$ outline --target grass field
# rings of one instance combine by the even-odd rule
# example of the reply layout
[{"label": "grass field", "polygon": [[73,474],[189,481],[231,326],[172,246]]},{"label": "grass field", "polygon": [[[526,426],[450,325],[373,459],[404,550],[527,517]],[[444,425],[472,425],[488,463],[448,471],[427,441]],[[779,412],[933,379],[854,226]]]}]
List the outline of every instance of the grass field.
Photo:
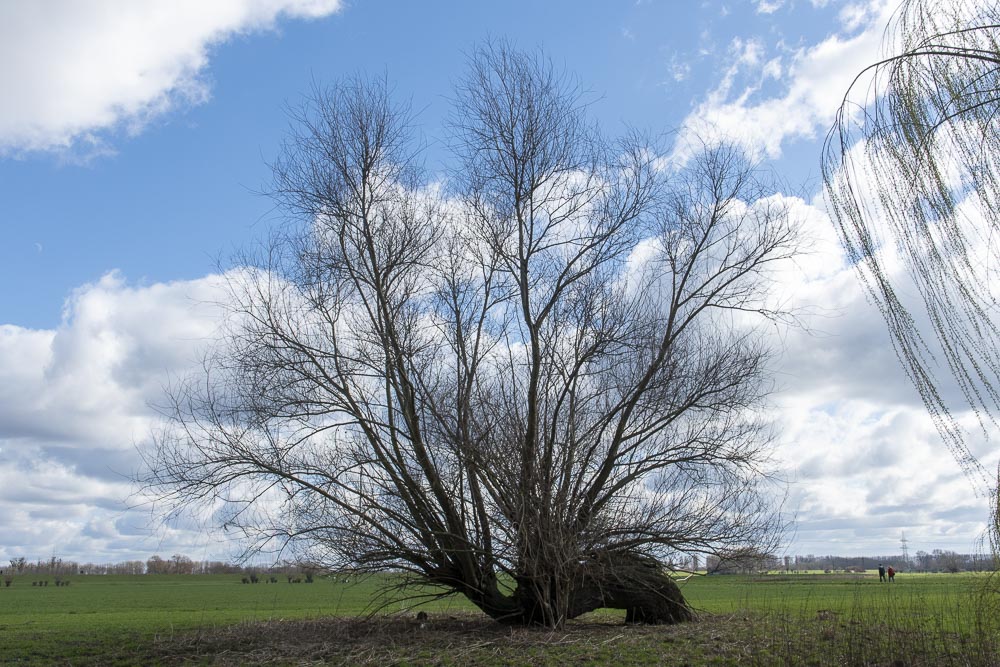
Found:
[{"label": "grass field", "polygon": [[602,610],[569,625],[563,633],[503,628],[485,620],[465,600],[450,598],[419,607],[431,613],[429,622],[418,624],[411,603],[394,601],[372,620],[356,620],[372,610],[380,579],[347,585],[318,577],[313,584],[240,584],[240,576],[78,576],[67,587],[31,586],[32,577],[21,577],[10,587],[0,589],[0,664],[64,665],[147,664],[562,664],[567,661],[590,664],[893,664],[999,664],[1000,621],[995,611],[996,594],[981,597],[985,575],[899,575],[894,584],[880,584],[873,575],[712,576],[692,578],[681,585],[690,603],[700,611],[701,622],[673,628],[622,627],[623,612]]}]

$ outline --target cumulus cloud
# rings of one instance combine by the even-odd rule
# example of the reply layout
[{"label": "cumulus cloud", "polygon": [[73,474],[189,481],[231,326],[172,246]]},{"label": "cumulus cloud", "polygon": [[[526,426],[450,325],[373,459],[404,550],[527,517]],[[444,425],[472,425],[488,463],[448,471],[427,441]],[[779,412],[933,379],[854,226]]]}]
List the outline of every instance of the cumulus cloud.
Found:
[{"label": "cumulus cloud", "polygon": [[976,496],[968,480],[942,446],[935,427],[921,406],[896,405],[888,407],[873,400],[842,398],[821,404],[808,395],[787,394],[778,399],[779,420],[782,430],[782,444],[777,455],[785,462],[792,480],[790,507],[796,511],[796,526],[790,549],[792,553],[879,554],[897,553],[900,535],[906,533],[912,548],[928,551],[939,548],[973,551],[976,540],[984,534],[989,508],[988,500]]},{"label": "cumulus cloud", "polygon": [[[0,531],[4,536],[0,557],[57,555],[84,560],[121,560],[144,556],[142,540],[128,539],[111,528],[134,513],[127,511],[125,500],[133,492],[127,477],[140,463],[134,445],[146,438],[158,416],[152,406],[162,401],[165,384],[195,369],[205,345],[216,337],[225,293],[223,276],[209,276],[198,280],[130,287],[121,276],[111,272],[96,282],[77,288],[66,302],[61,326],[53,330],[32,330],[10,325],[0,326],[0,507]],[[170,533],[170,546],[195,544],[205,538],[192,531],[175,530]],[[155,550],[164,536],[147,533],[153,542],[146,548]],[[134,516],[121,525],[130,526],[143,522]]]},{"label": "cumulus cloud", "polygon": [[0,154],[82,147],[90,151],[104,149],[103,131],[114,130],[136,133],[152,119],[174,108],[204,102],[211,94],[204,75],[212,48],[235,35],[270,29],[282,18],[319,18],[339,10],[342,0],[180,0],[154,3],[104,0],[83,3],[70,0],[40,0],[31,2],[0,3],[0,61],[9,64],[0,71]]},{"label": "cumulus cloud", "polygon": [[0,368],[6,377],[0,384],[0,422],[7,437],[29,437],[38,442],[56,443],[73,441],[100,442],[109,447],[127,446],[143,427],[148,403],[160,392],[167,376],[191,365],[191,350],[214,334],[211,301],[217,301],[218,279],[210,278],[188,283],[158,284],[146,287],[129,287],[119,275],[111,272],[96,282],[76,289],[66,303],[61,326],[57,330],[35,331],[8,325],[0,327]]},{"label": "cumulus cloud", "polygon": [[[821,200],[807,201],[779,194],[793,215],[802,222],[810,250],[782,269],[776,286],[785,305],[801,313],[805,328],[776,332],[773,341],[780,354],[775,368],[777,385],[772,414],[780,434],[776,455],[792,484],[787,507],[798,519],[790,553],[894,553],[904,530],[913,549],[956,548],[967,552],[983,533],[989,508],[948,452],[917,394],[899,365],[881,315],[869,301],[843,251]],[[753,39],[737,39],[729,44],[729,61],[717,84],[686,119],[673,159],[683,161],[691,145],[722,140],[738,143],[759,158],[778,158],[789,140],[818,140],[830,125],[844,93],[861,70],[879,58],[885,26],[896,4],[883,0],[847,3],[840,11],[838,31],[817,43],[790,51],[780,44],[770,46]],[[975,415],[956,412],[968,435],[968,445],[987,469],[996,469],[999,456],[979,427]],[[882,244],[884,267],[903,287],[909,283],[904,264],[895,256],[893,243]],[[761,11],[779,3],[762,3]],[[816,8],[827,3],[814,0]]]},{"label": "cumulus cloud", "polygon": [[[805,327],[776,333],[774,342],[781,354],[775,366],[777,386],[772,413],[780,435],[776,455],[792,484],[788,508],[796,513],[797,525],[791,544],[791,553],[894,554],[902,531],[906,533],[914,549],[954,548],[967,552],[984,530],[989,510],[988,500],[979,496],[943,444],[932,421],[898,363],[881,315],[869,302],[834,233],[834,227],[819,203],[785,197],[790,213],[801,221],[810,249],[780,272],[778,289],[788,307],[802,312]],[[969,447],[990,470],[996,468],[999,454],[988,443],[973,414],[957,414],[969,436]],[[887,263],[897,281],[905,281],[903,265],[889,257]]]},{"label": "cumulus cloud", "polygon": [[[133,444],[144,440],[158,417],[150,405],[161,401],[164,383],[197,370],[202,349],[217,337],[226,299],[226,276],[148,285],[130,285],[121,275],[111,273],[70,293],[59,328],[32,330],[10,325],[0,326],[0,451],[0,534],[4,535],[0,558],[57,554],[66,559],[110,561],[145,558],[154,553],[186,553],[198,559],[225,554],[223,545],[206,546],[210,534],[195,520],[148,531],[149,515],[127,509],[123,502],[133,490],[124,476],[139,465]],[[771,196],[802,223],[808,251],[775,272],[777,297],[802,314],[806,327],[775,330],[772,342],[781,354],[775,365],[776,390],[771,413],[780,433],[775,456],[792,484],[787,508],[795,513],[798,527],[789,547],[791,553],[887,554],[895,549],[904,530],[913,549],[953,548],[967,552],[981,532],[988,510],[942,445],[917,395],[900,369],[878,311],[868,302],[820,203],[777,193]],[[997,466],[997,449],[979,435],[969,445],[988,467]],[[639,246],[630,261],[640,263],[651,247]],[[959,415],[974,433],[977,423],[972,415]],[[904,271],[902,264],[889,262],[894,271]]]},{"label": "cumulus cloud", "polygon": [[[199,280],[137,286],[112,273],[71,293],[58,329],[38,331],[7,325],[0,328],[0,450],[0,534],[4,534],[0,557],[58,555],[66,559],[108,561],[146,558],[154,553],[185,553],[195,558],[224,557],[227,547],[214,541],[197,519],[148,531],[151,515],[127,509],[123,502],[133,490],[124,475],[139,465],[133,444],[142,441],[158,419],[150,404],[160,402],[164,383],[197,370],[201,352],[217,336],[226,299],[225,276],[208,276]],[[880,318],[865,299],[821,209],[809,202],[784,196],[793,215],[803,220],[813,250],[778,273],[779,289],[790,308],[823,305],[805,328],[776,332],[774,342],[784,352],[776,367],[778,385],[772,413],[781,433],[776,454],[792,483],[788,508],[797,512],[799,528],[791,545],[792,553],[886,553],[898,544],[899,533],[905,530],[913,549],[970,548],[987,516],[987,501],[975,497],[957,465],[940,446],[935,429],[899,369]],[[997,464],[986,442],[973,444],[976,452],[990,456],[984,463]]]}]

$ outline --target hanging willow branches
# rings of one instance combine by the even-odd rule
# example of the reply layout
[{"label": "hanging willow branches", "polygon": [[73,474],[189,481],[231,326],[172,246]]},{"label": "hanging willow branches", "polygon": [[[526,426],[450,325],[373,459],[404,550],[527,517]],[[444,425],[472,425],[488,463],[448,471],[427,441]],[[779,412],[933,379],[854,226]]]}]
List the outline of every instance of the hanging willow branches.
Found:
[{"label": "hanging willow branches", "polygon": [[884,34],[884,58],[860,73],[846,94],[824,148],[823,173],[830,206],[847,253],[887,323],[898,357],[953,455],[980,490],[989,488],[986,472],[970,450],[955,411],[971,407],[985,430],[1000,414],[1000,317],[997,300],[1000,217],[1000,133],[996,115],[1000,105],[1000,8],[997,3],[968,0],[904,0]]}]

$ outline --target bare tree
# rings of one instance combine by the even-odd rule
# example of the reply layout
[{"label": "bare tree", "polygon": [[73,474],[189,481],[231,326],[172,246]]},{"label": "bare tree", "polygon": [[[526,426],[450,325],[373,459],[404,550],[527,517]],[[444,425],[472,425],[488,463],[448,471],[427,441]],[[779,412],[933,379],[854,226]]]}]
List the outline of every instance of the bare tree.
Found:
[{"label": "bare tree", "polygon": [[[899,360],[922,398],[948,448],[981,491],[991,487],[990,478],[967,446],[964,431],[953,416],[954,408],[972,408],[986,429],[1000,415],[1000,330],[997,318],[996,233],[1000,227],[1000,134],[996,117],[1000,104],[1000,5],[976,0],[904,0],[886,31],[884,59],[863,70],[847,93],[825,145],[823,171],[831,207],[847,252],[888,326]],[[889,249],[901,256],[908,276],[893,275],[886,264]],[[950,399],[936,372],[943,371],[958,388],[958,401]],[[994,548],[1000,553],[1000,522],[994,505]],[[917,304],[905,302],[911,287],[918,296]]]},{"label": "bare tree", "polygon": [[159,555],[155,555],[146,561],[146,568],[145,570],[146,574],[164,574],[168,573],[169,561],[164,561]]},{"label": "bare tree", "polygon": [[353,81],[316,93],[296,117],[297,131],[274,166],[276,198],[298,223],[267,248],[255,266],[232,275],[232,316],[226,339],[200,376],[175,390],[170,425],[154,442],[148,488],[166,500],[213,503],[257,541],[296,539],[312,561],[340,569],[401,571],[465,597],[503,623],[556,625],[598,607],[626,608],[628,621],[677,622],[692,615],[664,565],[673,555],[749,547],[769,550],[779,524],[767,473],[770,433],[758,410],[769,387],[761,326],[782,315],[767,304],[769,268],[793,251],[794,231],[786,211],[738,151],[708,147],[685,168],[667,168],[654,148],[633,136],[611,143],[591,125],[576,86],[541,57],[493,44],[476,52],[456,96],[452,138],[456,159],[447,190],[426,183],[415,159],[407,110],[393,104],[384,81]]}]

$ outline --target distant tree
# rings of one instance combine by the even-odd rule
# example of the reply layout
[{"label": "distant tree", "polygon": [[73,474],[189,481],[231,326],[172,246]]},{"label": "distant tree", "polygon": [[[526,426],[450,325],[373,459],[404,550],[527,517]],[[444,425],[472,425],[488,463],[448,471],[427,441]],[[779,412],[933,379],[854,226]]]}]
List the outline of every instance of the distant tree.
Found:
[{"label": "distant tree", "polygon": [[232,563],[220,561],[210,561],[202,563],[202,572],[209,574],[230,574],[242,571],[240,567]]},{"label": "distant tree", "polygon": [[173,574],[191,574],[194,570],[194,563],[192,559],[182,554],[174,554],[171,558],[169,564],[169,572]]},{"label": "distant tree", "polygon": [[762,551],[754,547],[743,547],[713,554],[706,563],[708,573],[727,574],[741,573],[748,574],[766,571],[775,568],[779,562],[777,557],[773,554]]},{"label": "distant tree", "polygon": [[27,561],[25,557],[18,557],[10,559],[11,568],[15,570],[18,574],[22,573],[25,569],[27,565]]},{"label": "distant tree", "polygon": [[168,411],[173,425],[156,438],[147,484],[158,497],[178,502],[232,502],[231,521],[254,539],[299,539],[309,559],[332,569],[399,570],[465,596],[489,615],[504,622],[556,626],[596,607],[625,607],[629,621],[675,622],[692,614],[663,565],[681,553],[771,545],[781,521],[766,490],[770,432],[757,411],[769,386],[761,329],[783,315],[768,304],[769,269],[795,252],[794,224],[758,169],[733,148],[704,148],[684,168],[669,168],[657,148],[633,136],[609,143],[593,127],[576,87],[542,58],[497,45],[477,51],[457,92],[451,140],[457,162],[446,193],[421,176],[410,137],[411,118],[391,101],[385,82],[354,81],[314,95],[275,168],[276,198],[299,222],[231,282],[234,313],[225,343],[206,364],[206,375],[179,387]]},{"label": "distant tree", "polygon": [[124,561],[101,566],[94,566],[94,573],[106,574],[109,573],[127,575],[143,574],[147,568],[147,563],[137,560],[131,561]]},{"label": "distant tree", "polygon": [[167,574],[169,567],[169,563],[157,555],[155,555],[146,561],[146,574]]},{"label": "distant tree", "polygon": [[963,569],[964,562],[964,558],[956,552],[948,550],[943,551],[935,549],[933,554],[936,565],[936,569],[940,569],[950,573],[957,573]]},{"label": "distant tree", "polygon": [[[1000,4],[990,0],[904,0],[887,31],[885,58],[863,70],[847,93],[825,145],[823,173],[833,214],[848,255],[885,319],[899,359],[952,454],[981,489],[993,488],[993,499],[1000,490],[966,445],[963,430],[952,415],[955,404],[943,387],[937,372],[948,374],[957,386],[963,403],[977,414],[985,427],[996,424],[1000,413],[1000,289],[995,273],[1000,251],[995,237],[1000,229],[1000,57]],[[908,272],[904,283],[886,267],[886,248],[898,252]],[[994,548],[1000,553],[1000,516],[993,502]],[[917,307],[905,302],[903,295],[913,291],[919,298]]]}]

